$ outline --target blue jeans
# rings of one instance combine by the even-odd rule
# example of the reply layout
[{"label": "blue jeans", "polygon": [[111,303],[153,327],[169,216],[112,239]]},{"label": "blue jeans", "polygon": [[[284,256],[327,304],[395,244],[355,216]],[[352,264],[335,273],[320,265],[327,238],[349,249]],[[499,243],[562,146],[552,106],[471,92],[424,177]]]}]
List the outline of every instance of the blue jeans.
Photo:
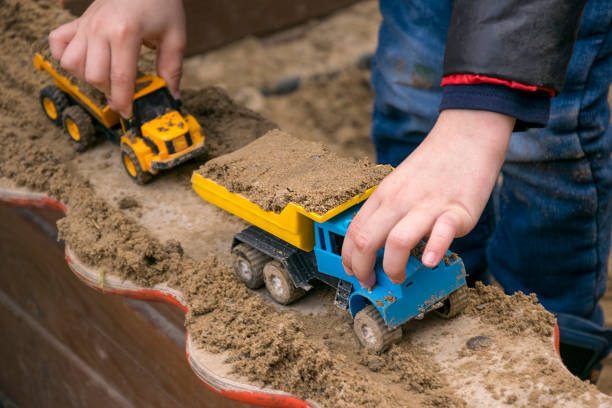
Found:
[{"label": "blue jeans", "polygon": [[[606,288],[612,226],[612,134],[607,97],[612,77],[612,7],[607,0],[588,0],[563,92],[552,100],[550,121],[547,128],[513,134],[501,174],[484,213],[475,229],[466,237],[454,241],[452,249],[462,255],[471,282],[493,276],[509,294],[519,291],[536,293],[542,304],[557,316],[563,352],[576,347],[586,351],[584,367],[575,367],[574,373],[583,377],[612,350],[612,330],[603,327],[603,312],[598,303]],[[452,0],[380,0],[383,21],[379,34],[379,44],[373,63],[372,82],[375,92],[372,134],[379,162],[397,165],[416,148],[436,122],[441,94],[441,80],[446,33],[452,8]]]}]

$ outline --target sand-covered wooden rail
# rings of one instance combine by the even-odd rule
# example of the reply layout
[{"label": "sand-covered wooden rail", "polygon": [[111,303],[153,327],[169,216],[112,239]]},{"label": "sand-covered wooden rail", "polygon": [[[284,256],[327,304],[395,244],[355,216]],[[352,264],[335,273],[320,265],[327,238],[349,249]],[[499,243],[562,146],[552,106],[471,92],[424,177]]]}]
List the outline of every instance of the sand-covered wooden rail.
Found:
[{"label": "sand-covered wooden rail", "polygon": [[[499,290],[480,287],[472,296],[472,309],[463,316],[448,321],[431,317],[409,323],[407,329],[412,347],[435,362],[438,370],[434,375],[441,383],[435,388],[441,392],[453,389],[453,396],[440,396],[436,398],[450,398],[451,403],[469,406],[503,406],[509,404],[520,406],[540,406],[548,404],[560,406],[612,406],[612,400],[574,378],[562,365],[554,346],[557,334],[544,312],[534,299],[523,295],[512,297],[504,296]],[[276,407],[337,406],[289,393],[235,372],[229,353],[206,350],[189,332],[186,345],[187,360],[198,377],[209,387],[223,396],[240,401],[258,405]],[[190,302],[185,294],[171,283],[164,282],[151,286],[124,279],[116,274],[105,272],[83,263],[67,245],[65,258],[76,276],[89,286],[105,293],[135,298],[168,302],[187,312]],[[0,202],[18,206],[44,207],[64,211],[65,205],[42,194],[18,187],[6,180],[2,180],[0,191]],[[362,355],[363,363],[371,374],[384,374],[399,349],[391,349],[388,356]],[[313,305],[306,303],[293,308],[292,314],[315,313],[317,319],[328,319],[325,309],[332,306],[330,302]],[[410,378],[393,380],[386,376],[387,382],[378,386],[388,386],[395,399],[406,401],[402,396],[402,381],[411,382]],[[427,405],[433,396],[421,392],[413,385],[405,393],[405,398]],[[414,372],[405,373],[408,377],[422,375]],[[420,366],[416,371],[430,368]],[[410,361],[418,366],[420,361]]]}]

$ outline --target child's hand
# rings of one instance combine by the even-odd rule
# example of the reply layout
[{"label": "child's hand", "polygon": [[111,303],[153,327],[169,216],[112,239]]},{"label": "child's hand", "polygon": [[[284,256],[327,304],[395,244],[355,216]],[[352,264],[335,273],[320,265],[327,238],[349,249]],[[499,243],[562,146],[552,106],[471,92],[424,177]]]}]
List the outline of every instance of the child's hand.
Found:
[{"label": "child's hand", "polygon": [[352,221],[343,244],[342,255],[343,264],[347,273],[356,276],[364,287],[372,287],[375,282],[374,268],[377,251],[385,245],[383,269],[395,284],[405,281],[405,267],[412,248],[425,236],[429,237],[422,259],[425,266],[432,267],[438,264],[454,238],[467,234],[475,225],[488,200],[503,161],[515,119],[504,115],[491,112],[466,110],[446,110],[441,113],[433,129],[420,146],[389,175],[383,180]]},{"label": "child's hand", "polygon": [[166,80],[170,92],[177,98],[179,97],[179,84],[182,71],[182,58],[186,40],[184,11],[181,0],[95,0],[81,17],[52,31],[49,36],[49,45],[53,56],[65,70],[90,83],[105,93],[111,107],[119,112],[125,117],[130,117],[132,113],[132,100],[140,50],[142,43],[157,48],[157,73]]}]

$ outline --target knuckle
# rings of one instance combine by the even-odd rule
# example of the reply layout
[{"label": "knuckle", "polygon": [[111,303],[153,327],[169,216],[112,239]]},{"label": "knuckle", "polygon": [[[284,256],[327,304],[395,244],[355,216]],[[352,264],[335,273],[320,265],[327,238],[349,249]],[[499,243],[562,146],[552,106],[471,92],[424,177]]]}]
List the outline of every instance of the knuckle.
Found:
[{"label": "knuckle", "polygon": [[345,238],[345,242],[343,246],[343,251],[345,249],[344,248],[348,248],[350,244],[354,244],[356,235],[360,229],[354,219],[353,222],[349,225]]},{"label": "knuckle", "polygon": [[89,24],[89,32],[94,35],[99,35],[105,32],[109,27],[109,23],[105,20],[107,19],[99,18],[92,18]]},{"label": "knuckle", "polygon": [[172,81],[174,82],[180,80],[182,76],[182,69],[180,68],[176,69],[175,67],[175,69],[165,70],[162,71],[164,77],[165,76],[166,77],[168,81]]},{"label": "knuckle", "polygon": [[431,245],[439,245],[438,242],[443,241],[445,241],[452,238],[454,234],[449,230],[445,230],[435,229],[431,234],[427,242]]},{"label": "knuckle", "polygon": [[102,75],[100,73],[96,73],[86,72],[85,75],[85,81],[97,87],[104,86],[105,82]]},{"label": "knuckle", "polygon": [[186,38],[183,36],[174,36],[174,38],[171,42],[170,41],[168,46],[175,52],[178,53],[183,53],[186,47]]},{"label": "knuckle", "polygon": [[74,73],[78,65],[78,61],[76,58],[72,58],[64,56],[60,61],[60,66],[65,70],[71,73]]},{"label": "knuckle", "polygon": [[128,19],[124,19],[117,21],[111,30],[111,37],[118,41],[122,41],[131,37],[135,35],[136,31],[136,28],[134,23]]},{"label": "knuckle", "polygon": [[388,237],[387,244],[389,247],[403,249],[411,249],[412,245],[412,241],[411,237],[401,233],[397,232],[391,232]]},{"label": "knuckle", "polygon": [[368,235],[361,232],[358,232],[354,237],[355,248],[360,252],[368,252],[370,251],[372,246],[372,242],[369,236]]},{"label": "knuckle", "polygon": [[459,218],[457,214],[449,211],[450,212],[446,212],[439,217],[438,222],[444,225],[445,226],[451,227],[455,227],[459,222]]},{"label": "knuckle", "polygon": [[115,70],[111,72],[110,79],[113,84],[113,86],[125,87],[125,86],[129,85],[129,76],[126,72]]},{"label": "knuckle", "polygon": [[48,40],[51,45],[53,45],[57,44],[60,40],[57,30],[54,30],[50,32],[48,36]]}]

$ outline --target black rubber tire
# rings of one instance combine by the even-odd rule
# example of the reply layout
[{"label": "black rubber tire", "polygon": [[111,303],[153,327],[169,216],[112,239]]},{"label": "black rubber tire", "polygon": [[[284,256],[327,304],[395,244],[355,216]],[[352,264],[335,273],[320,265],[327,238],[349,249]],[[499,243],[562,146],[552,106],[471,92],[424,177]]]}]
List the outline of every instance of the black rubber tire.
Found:
[{"label": "black rubber tire", "polygon": [[269,257],[258,250],[244,243],[240,243],[235,246],[231,252],[233,269],[240,280],[250,289],[258,289],[264,285],[264,278],[263,269],[266,263],[270,261]]},{"label": "black rubber tire", "polygon": [[295,286],[288,272],[280,262],[276,260],[272,260],[265,265],[263,270],[265,286],[273,299],[278,303],[284,305],[290,304],[300,298],[306,293],[304,289]]},{"label": "black rubber tire", "polygon": [[[46,117],[52,122],[58,126],[62,126],[63,122],[63,111],[71,104],[66,94],[54,85],[48,85],[41,90],[39,94],[39,98],[42,109]],[[45,106],[45,99],[48,99],[52,104],[55,111],[55,116],[54,118]]]},{"label": "black rubber tire", "polygon": [[[143,170],[134,151],[130,146],[126,144],[121,144],[121,159],[123,166],[126,171],[127,175],[135,182],[140,185],[146,184],[153,178],[152,174]],[[133,169],[129,168],[127,159],[133,164]]]},{"label": "black rubber tire", "polygon": [[449,319],[455,317],[463,311],[467,305],[468,301],[469,291],[466,285],[464,285],[459,288],[450,294],[443,302],[443,306],[436,310],[435,309],[435,314],[445,319]]},{"label": "black rubber tire", "polygon": [[374,305],[370,304],[356,314],[354,321],[354,330],[357,337],[363,347],[377,353],[383,352],[393,344],[401,340],[402,336],[402,330],[400,326],[394,329],[389,329],[380,313]]},{"label": "black rubber tire", "polygon": [[96,138],[94,125],[91,116],[78,105],[68,106],[63,112],[62,119],[64,129],[75,145],[76,150],[80,152],[84,151],[95,143]]}]

